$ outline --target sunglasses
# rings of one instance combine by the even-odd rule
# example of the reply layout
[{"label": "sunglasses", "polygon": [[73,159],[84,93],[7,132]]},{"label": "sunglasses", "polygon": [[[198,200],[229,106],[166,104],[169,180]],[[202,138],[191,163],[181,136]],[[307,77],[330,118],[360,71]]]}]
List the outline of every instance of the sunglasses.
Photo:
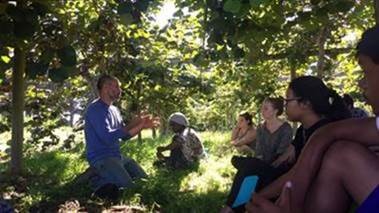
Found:
[{"label": "sunglasses", "polygon": [[297,101],[302,99],[299,97],[294,97],[296,98],[292,98],[284,99],[284,104],[287,104],[292,101]]}]

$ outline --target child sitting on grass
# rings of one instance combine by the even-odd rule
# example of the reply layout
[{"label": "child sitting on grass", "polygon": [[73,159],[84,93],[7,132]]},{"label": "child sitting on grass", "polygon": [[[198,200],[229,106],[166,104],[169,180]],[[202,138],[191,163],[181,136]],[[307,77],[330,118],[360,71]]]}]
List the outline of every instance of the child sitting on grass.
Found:
[{"label": "child sitting on grass", "polygon": [[[169,125],[171,129],[175,134],[172,139],[172,141],[169,145],[165,146],[161,146],[157,148],[157,156],[158,160],[154,164],[158,166],[163,165],[169,168],[174,169],[183,169],[188,168],[194,165],[197,161],[205,156],[204,147],[197,134],[193,129],[189,127],[188,121],[185,115],[179,112],[176,112],[169,117]],[[170,155],[167,157],[162,154],[166,151],[170,151]]]}]

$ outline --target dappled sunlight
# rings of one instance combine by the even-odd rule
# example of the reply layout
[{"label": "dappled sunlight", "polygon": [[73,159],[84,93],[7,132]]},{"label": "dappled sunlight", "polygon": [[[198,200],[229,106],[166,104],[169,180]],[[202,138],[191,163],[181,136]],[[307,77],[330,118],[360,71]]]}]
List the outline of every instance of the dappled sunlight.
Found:
[{"label": "dappled sunlight", "polygon": [[[20,212],[79,212],[124,211],[129,212],[217,212],[224,203],[236,171],[231,162],[233,155],[241,155],[231,143],[231,134],[242,133],[236,123],[239,112],[252,113],[254,126],[260,125],[262,118],[259,108],[264,98],[284,96],[291,80],[302,75],[316,75],[339,94],[349,93],[356,101],[356,106],[370,110],[357,83],[367,71],[362,72],[354,56],[359,38],[366,28],[379,22],[379,8],[360,0],[352,1],[343,0],[335,1],[319,0],[301,1],[233,0],[182,1],[174,0],[98,0],[94,1],[76,0],[44,1],[40,0],[0,1],[0,194]],[[111,203],[96,197],[86,181],[92,177],[88,162],[92,163],[120,153],[138,162],[148,175],[147,179],[136,181],[135,187],[122,190],[119,202]],[[195,167],[180,171],[161,168],[157,158],[164,159],[171,153],[161,150],[178,148],[177,144],[162,148],[157,155],[157,147],[171,144],[173,135],[170,114],[181,111],[186,117],[183,126],[190,127],[198,132],[207,154]],[[200,145],[189,142],[179,148],[187,161],[200,150]],[[91,103],[99,98],[106,104],[91,112]],[[95,194],[107,194],[107,189],[118,190],[110,183]],[[337,100],[336,94],[328,92],[328,106]],[[128,133],[136,136],[116,144]],[[297,93],[298,102],[307,101]],[[172,167],[180,167],[179,162]]]},{"label": "dappled sunlight", "polygon": [[210,157],[209,159],[202,161],[198,172],[193,172],[183,179],[181,185],[181,191],[193,191],[196,193],[205,193],[208,191],[215,191],[226,192],[229,187],[231,183],[231,179],[229,176],[233,173],[233,169],[230,163],[229,155],[227,158],[223,159]]},{"label": "dappled sunlight", "polygon": [[32,157],[30,159],[26,159],[27,169],[28,173],[30,173],[32,177],[38,178],[42,178],[44,177],[48,179],[48,181],[56,182],[62,184],[74,178],[76,174],[80,173],[80,172],[84,171],[87,164],[84,159],[80,159],[80,155],[79,157],[77,153],[75,153],[48,152],[50,153],[44,153],[36,154]]},{"label": "dappled sunlight", "polygon": [[[126,189],[123,194],[122,203],[129,205],[134,205],[141,206],[146,209],[161,209],[162,211],[177,212],[189,211],[189,209],[194,209],[202,208],[207,205],[209,209],[218,209],[224,202],[227,191],[230,186],[234,170],[229,161],[234,153],[232,150],[226,153],[217,152],[228,143],[229,133],[217,132],[203,132],[199,133],[209,154],[208,158],[201,160],[199,166],[192,169],[175,171],[169,170],[165,168],[155,168],[152,164],[156,159],[155,150],[157,146],[166,145],[171,142],[171,135],[160,137],[154,139],[144,132],[142,143],[135,138],[122,146],[123,153],[127,156],[136,159],[148,173],[149,177],[147,180],[138,182],[136,189]],[[210,200],[214,202],[211,204],[206,204]]]},{"label": "dappled sunlight", "polygon": [[3,132],[5,133],[1,133],[0,135],[1,141],[0,139],[0,171],[3,171],[4,169],[4,168],[1,164],[6,163],[6,162],[9,158],[8,152],[9,153],[11,136],[10,132]]},{"label": "dappled sunlight", "polygon": [[[187,212],[194,209],[198,212],[204,209],[208,212],[220,208],[224,201],[233,176],[234,170],[230,163],[234,151],[220,153],[219,149],[227,149],[229,133],[217,132],[203,132],[199,133],[208,151],[208,158],[201,160],[199,165],[190,169],[174,171],[163,168],[154,167],[153,163],[156,159],[156,147],[170,143],[172,135],[154,138],[148,132],[144,132],[142,142],[138,141],[137,137],[123,144],[122,151],[125,156],[131,157],[141,164],[149,176],[146,180],[136,181],[136,187],[123,190],[119,203],[108,204],[100,199],[91,197],[91,190],[87,184],[77,184],[74,179],[89,166],[84,157],[84,149],[82,141],[77,141],[71,151],[63,152],[59,151],[43,152],[38,152],[26,157],[25,166],[28,177],[20,182],[24,187],[23,191],[17,192],[18,188],[11,188],[12,184],[21,184],[10,182],[6,184],[8,196],[14,200],[16,195],[10,193],[17,193],[16,207],[21,210],[34,209],[53,211],[60,209],[109,209],[132,209],[137,212],[153,211],[176,212]],[[79,136],[76,140],[81,140]]]}]

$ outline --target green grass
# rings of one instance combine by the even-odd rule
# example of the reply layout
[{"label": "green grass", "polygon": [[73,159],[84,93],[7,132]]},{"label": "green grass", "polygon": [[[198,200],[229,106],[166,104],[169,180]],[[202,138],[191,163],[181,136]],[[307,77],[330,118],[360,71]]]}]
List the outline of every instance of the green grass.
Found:
[{"label": "green grass", "polygon": [[[96,198],[91,197],[91,191],[87,185],[75,183],[74,179],[79,174],[83,172],[88,165],[85,160],[83,154],[84,150],[83,141],[70,151],[53,151],[42,153],[34,152],[25,157],[26,174],[24,179],[13,179],[9,177],[0,186],[2,193],[12,199],[13,205],[21,212],[30,211],[55,212],[67,201],[77,200],[82,208],[92,212],[99,212],[103,209],[107,209],[112,205],[127,205],[137,207],[143,211],[184,212],[217,212],[224,202],[234,174],[234,170],[230,163],[230,159],[234,153],[228,145],[230,134],[217,132],[205,132],[200,134],[209,153],[209,157],[201,162],[197,169],[181,171],[169,171],[163,168],[156,168],[151,165],[155,159],[155,148],[160,145],[170,143],[170,137],[161,137],[153,140],[149,134],[144,133],[144,139],[142,143],[132,140],[121,146],[124,155],[134,158],[150,174],[147,180],[137,182],[136,188],[123,190],[122,197],[119,203],[111,204]],[[5,165],[0,163],[0,170],[4,170]]]}]

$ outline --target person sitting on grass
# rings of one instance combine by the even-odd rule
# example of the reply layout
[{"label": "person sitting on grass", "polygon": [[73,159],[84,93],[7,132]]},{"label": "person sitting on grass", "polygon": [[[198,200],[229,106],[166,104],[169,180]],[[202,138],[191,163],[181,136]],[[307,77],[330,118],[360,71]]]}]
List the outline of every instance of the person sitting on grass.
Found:
[{"label": "person sitting on grass", "polygon": [[[317,130],[311,137],[304,148],[296,164],[290,171],[262,190],[254,194],[251,201],[246,206],[248,212],[277,213],[311,213],[315,212],[332,213],[340,213],[348,211],[353,201],[359,205],[356,212],[361,213],[376,213],[379,209],[379,156],[371,148],[379,146],[379,43],[379,26],[378,25],[365,31],[357,47],[357,56],[359,64],[363,70],[364,77],[359,83],[368,102],[372,107],[376,118],[354,118],[331,123]],[[281,194],[276,203],[272,203],[269,199],[275,198]]]},{"label": "person sitting on grass", "polygon": [[95,195],[106,198],[115,198],[119,188],[124,187],[134,187],[133,179],[147,177],[146,173],[133,159],[123,156],[120,149],[120,140],[128,140],[137,134],[143,129],[148,129],[156,127],[159,123],[157,119],[149,115],[136,116],[128,125],[124,125],[119,109],[112,104],[119,99],[121,94],[120,82],[116,77],[105,74],[98,79],[97,86],[99,97],[88,106],[85,115],[85,125],[84,129],[86,146],[86,158],[91,168],[95,171],[95,175],[91,178],[92,185],[95,190]]},{"label": "person sitting on grass", "polygon": [[[289,123],[279,118],[279,117],[283,112],[283,98],[273,98],[269,97],[264,100],[261,109],[261,113],[265,122],[258,126],[256,140],[256,149],[254,157],[249,157],[233,156],[232,161],[233,166],[238,170],[234,178],[231,190],[227,198],[226,207],[220,211],[230,212],[234,202],[235,201],[241,185],[246,176],[257,175],[260,177],[259,185],[265,184],[273,177],[279,176],[278,173],[283,174],[282,170],[286,168],[286,165],[279,165],[275,167],[272,164],[276,162],[277,158],[286,151],[291,142],[293,133],[292,134],[292,129]],[[233,211],[240,212],[244,212],[244,206],[241,205],[233,208]]]},{"label": "person sitting on grass", "polygon": [[253,154],[256,145],[255,141],[256,137],[256,130],[253,124],[252,119],[252,115],[246,112],[239,115],[238,120],[236,127],[232,130],[231,144],[236,148],[238,152],[243,153],[249,154]]},{"label": "person sitting on grass", "polygon": [[[322,80],[316,77],[310,76],[302,76],[292,80],[289,84],[286,94],[285,105],[285,112],[289,121],[300,122],[301,126],[296,130],[295,137],[290,145],[285,152],[281,155],[268,167],[263,167],[258,170],[252,166],[247,166],[242,170],[238,172],[231,188],[235,195],[239,188],[243,179],[247,176],[252,175],[258,175],[260,178],[257,185],[256,190],[260,190],[285,173],[294,165],[307,141],[310,136],[319,128],[331,122],[351,117],[350,116],[350,112],[344,104],[342,99],[335,91],[328,88]],[[233,209],[235,212],[244,211],[244,206],[240,206],[242,207]],[[225,212],[231,212],[232,209],[228,208],[224,208]]]},{"label": "person sitting on grass", "polygon": [[[157,156],[158,160],[153,164],[157,165],[163,165],[169,168],[174,169],[184,169],[189,168],[195,164],[201,158],[205,157],[205,153],[203,145],[197,134],[193,129],[189,127],[188,121],[185,115],[179,112],[171,114],[168,120],[171,130],[175,133],[170,144],[166,146],[157,147]],[[171,151],[168,157],[164,156],[162,152]]]}]

